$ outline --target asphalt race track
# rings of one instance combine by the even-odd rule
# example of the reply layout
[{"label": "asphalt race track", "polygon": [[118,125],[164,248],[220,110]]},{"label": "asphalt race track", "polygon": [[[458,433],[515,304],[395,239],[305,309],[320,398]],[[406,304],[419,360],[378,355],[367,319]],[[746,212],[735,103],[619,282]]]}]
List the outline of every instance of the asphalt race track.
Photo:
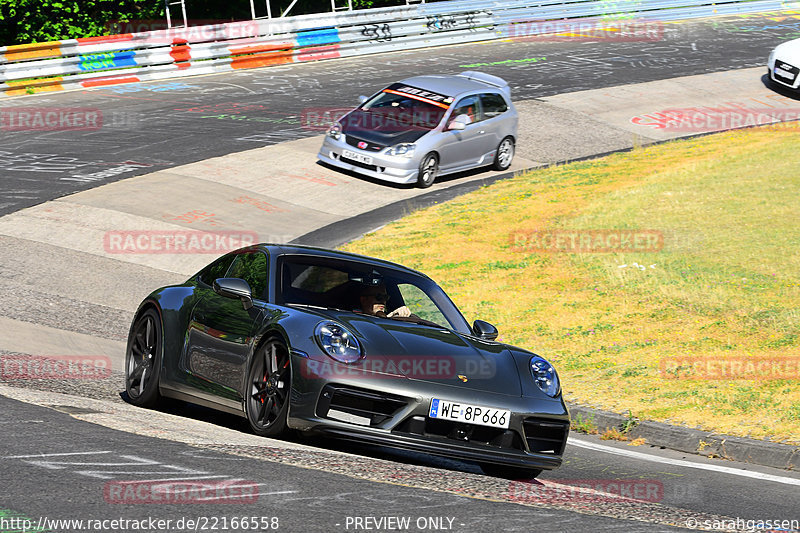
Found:
[{"label": "asphalt race track", "polygon": [[515,101],[531,100],[564,93],[751,67],[762,67],[771,48],[798,33],[798,20],[793,18],[780,22],[768,19],[728,18],[663,26],[663,39],[657,41],[595,42],[491,42],[312,63],[148,83],[129,84],[94,90],[17,98],[1,102],[4,110],[12,106],[72,107],[101,110],[103,129],[81,132],[3,131],[0,146],[0,163],[5,185],[0,193],[0,215],[47,200],[112,181],[235,152],[319,134],[304,119],[319,109],[352,108],[359,94],[371,94],[392,81],[423,72],[450,73],[476,69],[508,79]]},{"label": "asphalt race track", "polygon": [[[175,402],[156,412],[135,408],[119,397],[124,386],[117,366],[109,380],[0,380],[0,533],[22,530],[19,520],[28,520],[45,531],[133,531],[133,527],[59,524],[43,519],[171,520],[170,525],[135,528],[152,531],[246,530],[232,525],[233,517],[257,517],[260,531],[602,531],[745,530],[746,521],[800,520],[800,473],[701,457],[649,446],[634,447],[573,432],[563,466],[532,481],[488,478],[473,464],[348,443],[295,438],[277,441],[250,435],[242,419]],[[662,40],[651,42],[497,42],[391,54],[21,98],[0,101],[0,111],[25,107],[74,107],[100,110],[104,119],[101,130],[80,132],[0,131],[0,172],[3,178],[0,216],[81,191],[90,191],[99,206],[121,201],[105,184],[258,148],[281,153],[283,143],[320,135],[307,121],[316,109],[351,107],[359,93],[370,94],[388,82],[418,73],[480,70],[509,79],[515,101],[529,111],[544,102],[558,102],[578,114],[588,104],[569,94],[584,91],[611,92],[622,86],[716,73],[723,79],[728,71],[762,68],[770,49],[779,42],[800,36],[800,19],[773,16],[726,18],[665,25]],[[70,308],[74,300],[52,298],[37,308],[38,296],[14,270],[40,268],[44,284],[80,278],[84,265],[76,261],[35,265],[19,254],[2,253],[3,290],[0,323],[77,331],[73,323],[89,315],[96,324],[79,331],[105,340],[118,348],[136,302],[113,303],[116,294],[130,295],[135,281],[146,294],[161,278],[144,268],[134,281],[115,279],[131,265],[87,270],[93,290],[108,295],[107,307]],[[192,480],[243,482],[257,489],[257,501],[141,504],[121,500],[115,488],[143,480]],[[374,191],[384,204],[409,199],[414,192],[365,181],[355,184],[364,191]],[[579,152],[568,146],[553,146],[547,157],[524,153],[534,163],[568,158]],[[479,173],[449,180],[437,194],[481,178]],[[11,249],[20,240],[0,231],[0,240]],[[167,270],[176,281],[193,265]],[[321,232],[321,242],[336,245],[336,234]],[[586,149],[595,153],[615,148],[601,143]],[[795,521],[771,530],[800,529]],[[0,344],[0,358],[14,351]],[[42,246],[30,240],[31,251]]]}]

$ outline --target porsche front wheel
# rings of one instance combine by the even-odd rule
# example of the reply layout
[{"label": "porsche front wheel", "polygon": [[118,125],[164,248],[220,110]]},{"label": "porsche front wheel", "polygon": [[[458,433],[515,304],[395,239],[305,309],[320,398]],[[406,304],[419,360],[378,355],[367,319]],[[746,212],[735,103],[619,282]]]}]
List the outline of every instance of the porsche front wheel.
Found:
[{"label": "porsche front wheel", "polygon": [[253,431],[260,436],[277,437],[286,431],[291,379],[289,349],[279,339],[271,339],[260,347],[253,358],[248,374],[246,404],[246,412],[249,423]]}]

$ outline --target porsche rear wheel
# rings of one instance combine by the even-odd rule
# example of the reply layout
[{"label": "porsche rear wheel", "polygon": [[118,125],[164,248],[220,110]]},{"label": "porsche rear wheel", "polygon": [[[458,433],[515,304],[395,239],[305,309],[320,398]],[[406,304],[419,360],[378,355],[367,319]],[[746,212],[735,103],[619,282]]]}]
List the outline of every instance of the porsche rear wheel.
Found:
[{"label": "porsche rear wheel", "polygon": [[517,480],[530,480],[536,478],[543,471],[539,469],[533,469],[501,465],[490,463],[480,463],[479,465],[482,471],[489,476]]},{"label": "porsche rear wheel", "polygon": [[154,407],[160,399],[159,386],[159,379],[161,363],[162,343],[161,325],[158,313],[153,309],[148,309],[135,322],[127,346],[125,367],[126,371],[126,392],[131,403],[144,407]]},{"label": "porsche rear wheel", "polygon": [[431,186],[434,182],[438,173],[438,157],[433,153],[427,154],[419,166],[418,183],[420,188],[426,188]]},{"label": "porsche rear wheel", "polygon": [[247,386],[246,409],[247,418],[253,431],[260,436],[277,437],[286,431],[291,379],[290,361],[288,348],[279,339],[271,339],[260,347],[253,358],[248,374]]},{"label": "porsche rear wheel", "polygon": [[513,137],[505,137],[498,146],[493,166],[494,169],[500,171],[507,170],[510,166],[514,156],[515,148]]}]

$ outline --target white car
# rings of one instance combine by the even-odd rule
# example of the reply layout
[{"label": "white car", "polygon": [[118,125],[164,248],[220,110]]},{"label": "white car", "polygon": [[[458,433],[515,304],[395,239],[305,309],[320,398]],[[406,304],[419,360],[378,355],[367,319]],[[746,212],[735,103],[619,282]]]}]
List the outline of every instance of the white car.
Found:
[{"label": "white car", "polygon": [[770,80],[781,86],[797,90],[800,86],[800,39],[796,39],[782,43],[777,46],[770,55],[768,61],[768,72]]}]

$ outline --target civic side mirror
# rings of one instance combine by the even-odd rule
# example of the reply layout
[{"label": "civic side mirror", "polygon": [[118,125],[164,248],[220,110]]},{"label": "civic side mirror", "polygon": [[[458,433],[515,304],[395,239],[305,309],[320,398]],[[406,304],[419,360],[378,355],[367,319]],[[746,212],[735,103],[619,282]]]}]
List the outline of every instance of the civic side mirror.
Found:
[{"label": "civic side mirror", "polygon": [[448,126],[448,130],[464,130],[466,125],[470,124],[472,121],[468,115],[464,114],[460,114],[452,120]]},{"label": "civic side mirror", "polygon": [[250,286],[245,280],[238,278],[217,278],[213,284],[213,290],[221,296],[234,299],[239,298],[242,302],[244,310],[250,309],[253,306],[252,293]]},{"label": "civic side mirror", "polygon": [[498,336],[498,332],[497,328],[493,325],[485,321],[481,320],[475,320],[473,324],[473,331],[476,336],[483,339],[490,340],[495,340]]}]

